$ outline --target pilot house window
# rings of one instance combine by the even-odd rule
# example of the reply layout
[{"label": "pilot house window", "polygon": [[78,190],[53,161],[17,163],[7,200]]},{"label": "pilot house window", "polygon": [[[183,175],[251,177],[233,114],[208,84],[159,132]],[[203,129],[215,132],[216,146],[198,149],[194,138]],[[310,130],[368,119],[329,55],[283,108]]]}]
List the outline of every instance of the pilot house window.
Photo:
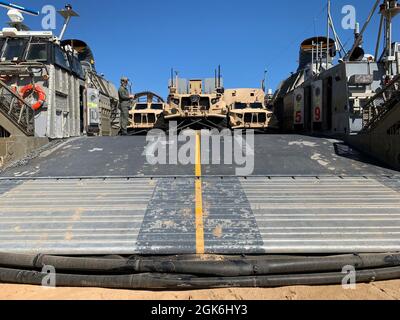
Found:
[{"label": "pilot house window", "polygon": [[85,77],[84,70],[83,72],[82,66],[79,60],[74,56],[70,55],[70,65],[72,66],[72,70],[74,71],[76,75],[82,79],[86,78]]},{"label": "pilot house window", "polygon": [[48,56],[47,51],[47,44],[41,44],[35,43],[37,44],[31,44],[27,55],[27,60],[30,61],[47,61]]},{"label": "pilot house window", "polygon": [[67,54],[59,47],[55,47],[55,63],[61,67],[67,69],[71,68],[70,67]]},{"label": "pilot house window", "polygon": [[2,59],[6,61],[10,61],[21,60],[26,48],[27,42],[27,40],[23,39],[13,39],[8,41],[5,49],[4,52]]}]

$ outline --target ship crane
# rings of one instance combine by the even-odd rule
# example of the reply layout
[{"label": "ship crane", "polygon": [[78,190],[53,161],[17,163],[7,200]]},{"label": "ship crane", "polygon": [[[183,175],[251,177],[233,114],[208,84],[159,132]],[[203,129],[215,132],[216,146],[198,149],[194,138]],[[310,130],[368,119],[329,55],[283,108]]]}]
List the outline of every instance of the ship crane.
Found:
[{"label": "ship crane", "polygon": [[384,28],[384,46],[383,55],[381,59],[385,64],[386,68],[387,76],[391,77],[394,76],[393,72],[392,65],[396,60],[395,54],[392,47],[392,34],[393,18],[400,13],[400,6],[397,0],[385,0],[383,4],[380,7],[381,18],[376,49],[376,56],[378,56],[379,52],[380,43],[382,34]]},{"label": "ship crane", "polygon": [[[397,0],[384,0],[379,7],[380,0],[376,0],[376,1],[361,31],[357,36],[354,44],[352,48],[346,56],[347,60],[351,58],[356,50],[358,49],[362,41],[365,32],[378,6],[380,11],[381,17],[379,30],[375,53],[375,58],[377,61],[381,61],[385,62],[385,65],[387,76],[391,77],[394,75],[391,66],[395,60],[393,53],[392,44],[392,32],[393,18],[400,13],[400,6]],[[381,43],[382,34],[384,31],[384,47],[383,54],[381,59],[377,59]]]}]

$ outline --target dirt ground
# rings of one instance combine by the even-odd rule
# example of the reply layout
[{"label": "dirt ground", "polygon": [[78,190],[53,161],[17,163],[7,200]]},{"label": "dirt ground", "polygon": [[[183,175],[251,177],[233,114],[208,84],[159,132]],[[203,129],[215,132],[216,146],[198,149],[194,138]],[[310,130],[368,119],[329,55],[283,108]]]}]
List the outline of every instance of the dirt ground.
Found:
[{"label": "dirt ground", "polygon": [[381,282],[369,284],[358,285],[355,290],[345,290],[340,286],[304,287],[292,287],[273,289],[229,289],[173,292],[160,292],[138,291],[96,289],[64,288],[60,288],[52,289],[32,286],[12,285],[0,285],[0,300],[400,300],[400,281],[395,281]]}]

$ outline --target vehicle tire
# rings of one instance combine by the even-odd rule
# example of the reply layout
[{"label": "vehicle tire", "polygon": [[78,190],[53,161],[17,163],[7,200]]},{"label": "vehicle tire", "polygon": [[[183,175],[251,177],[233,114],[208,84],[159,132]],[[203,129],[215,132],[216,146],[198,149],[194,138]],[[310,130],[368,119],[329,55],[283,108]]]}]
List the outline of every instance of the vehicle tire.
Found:
[{"label": "vehicle tire", "polygon": [[168,129],[168,124],[164,116],[164,114],[161,114],[158,118],[154,126],[154,129],[162,130],[163,131],[167,131]]}]

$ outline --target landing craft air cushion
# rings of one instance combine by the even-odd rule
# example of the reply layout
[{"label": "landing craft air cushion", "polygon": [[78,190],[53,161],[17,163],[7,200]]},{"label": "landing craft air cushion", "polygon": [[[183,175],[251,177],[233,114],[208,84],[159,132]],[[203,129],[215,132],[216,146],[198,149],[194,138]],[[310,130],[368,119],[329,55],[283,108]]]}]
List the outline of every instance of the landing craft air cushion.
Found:
[{"label": "landing craft air cushion", "polygon": [[[58,12],[66,19],[60,36],[56,36],[50,31],[28,31],[21,12],[26,13],[24,8],[16,7],[8,12],[10,19],[9,27],[3,28],[0,34],[0,50],[1,54],[0,69],[0,93],[2,97],[0,104],[0,127],[5,136],[10,135],[19,135],[35,137],[59,138],[74,137],[84,134],[113,135],[118,131],[115,120],[118,116],[117,108],[118,102],[117,90],[112,84],[97,73],[92,52],[85,42],[78,40],[66,40],[62,39],[71,18],[79,16],[68,4],[65,9]],[[35,11],[29,10],[31,14]]]},{"label": "landing craft air cushion", "polygon": [[[400,172],[380,166],[374,159],[359,152],[340,139],[340,135],[359,137],[360,116],[357,112],[358,105],[371,116],[361,121],[366,140],[383,146],[383,154],[395,151],[399,145],[400,100],[397,51],[385,46],[387,52],[381,61],[370,60],[358,50],[351,50],[350,57],[362,57],[360,61],[344,61],[336,66],[330,61],[332,44],[340,42],[336,39],[325,38],[303,42],[302,50],[309,50],[305,66],[284,83],[275,97],[276,113],[282,112],[288,116],[280,119],[292,134],[247,136],[246,140],[237,136],[229,139],[254,159],[254,172],[242,176],[235,172],[236,166],[226,160],[222,166],[203,159],[203,154],[220,159],[234,155],[225,148],[210,148],[197,133],[193,141],[195,164],[173,164],[182,143],[178,139],[159,144],[161,152],[168,148],[169,158],[166,164],[152,164],[145,158],[155,150],[153,142],[146,146],[146,138],[141,136],[111,139],[102,137],[69,139],[62,147],[50,148],[46,153],[0,173],[1,240],[0,251],[8,253],[10,258],[0,253],[0,266],[10,267],[7,263],[16,260],[16,253],[31,254],[29,261],[36,265],[48,258],[44,254],[66,255],[61,264],[73,262],[71,256],[128,255],[129,259],[102,260],[100,264],[122,272],[117,278],[101,277],[101,282],[89,282],[93,269],[85,277],[84,285],[138,287],[147,289],[231,286],[233,276],[240,276],[237,286],[270,286],[271,263],[280,270],[273,276],[273,285],[309,284],[314,281],[342,281],[342,265],[376,261],[376,255],[370,260],[370,253],[379,253],[378,268],[389,266],[396,269],[360,270],[363,281],[400,277],[398,256],[384,252],[400,252]],[[201,98],[213,99],[217,97],[226,104],[221,83],[193,81],[190,89],[181,81],[171,82],[171,99],[177,99],[173,105],[167,104],[168,114],[174,119],[210,126],[209,119],[216,112],[202,108]],[[381,12],[390,17],[400,8],[391,1],[385,1]],[[278,266],[273,255],[290,254]],[[337,259],[327,255],[348,253],[344,261],[342,255]],[[20,280],[21,271],[15,270],[15,279]],[[332,271],[332,258],[338,269]],[[127,269],[136,274],[126,276]],[[268,96],[266,105],[273,103]],[[226,105],[225,122],[229,112]],[[122,284],[121,275],[128,280]],[[287,262],[294,267],[287,270]],[[10,272],[2,273],[2,280]],[[310,122],[314,130],[308,130]],[[299,260],[294,254],[303,256]]]},{"label": "landing craft air cushion", "polygon": [[[358,26],[355,30],[354,44],[349,52],[344,49],[333,23],[330,12],[328,12],[330,25],[335,39],[323,36],[316,37],[305,40],[301,44],[298,70],[281,83],[273,99],[274,111],[278,119],[282,130],[291,132],[314,133],[323,134],[343,139],[386,162],[390,166],[400,168],[400,145],[397,134],[388,134],[395,131],[398,126],[396,105],[400,94],[398,87],[400,72],[400,43],[392,41],[392,21],[400,12],[400,7],[397,1],[386,0],[379,6],[380,1],[377,0],[362,30]],[[366,54],[362,46],[363,37],[373,15],[378,7],[381,18],[381,27],[379,31],[375,55]],[[379,123],[383,126],[379,134],[365,128],[371,128],[371,122],[385,119]],[[381,34],[385,30],[383,49],[381,53]],[[340,55],[339,63],[334,64],[333,60],[336,55]]]}]

